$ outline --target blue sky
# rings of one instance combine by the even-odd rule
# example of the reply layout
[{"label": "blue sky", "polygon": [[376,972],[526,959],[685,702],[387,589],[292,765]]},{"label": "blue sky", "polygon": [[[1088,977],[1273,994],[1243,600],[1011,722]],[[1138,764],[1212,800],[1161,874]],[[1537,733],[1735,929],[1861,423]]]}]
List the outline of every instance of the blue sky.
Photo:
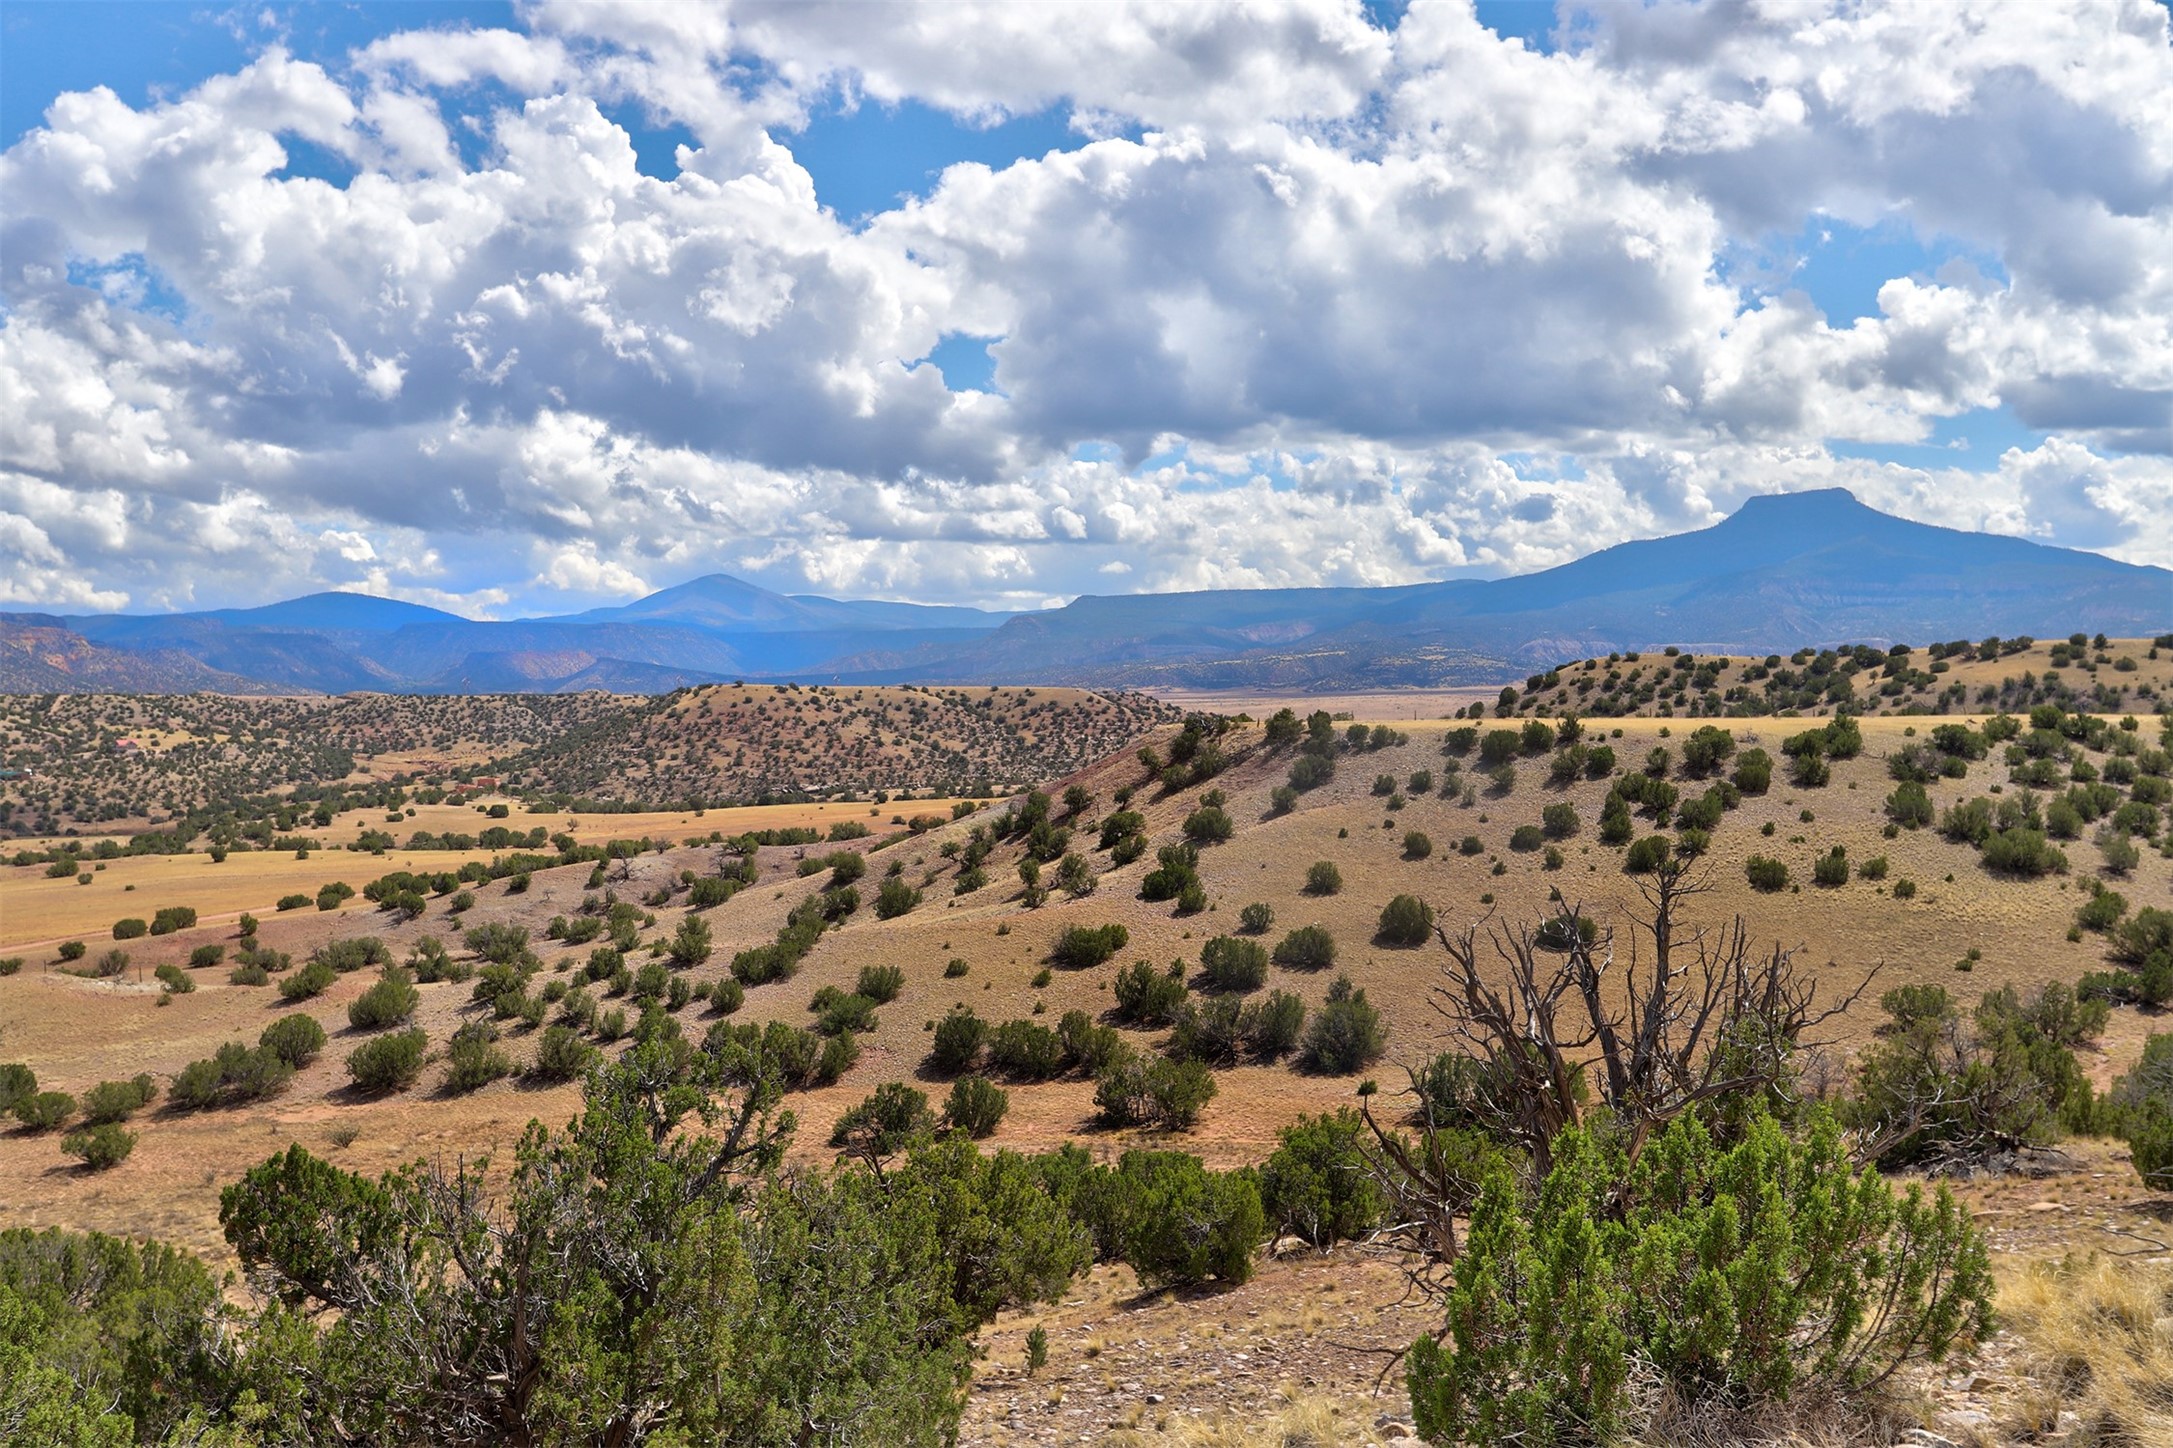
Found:
[{"label": "blue sky", "polygon": [[[1546,0],[1275,0],[1288,16],[1139,0],[1037,9],[745,7],[728,21],[692,5],[600,12],[465,1],[247,6],[17,0],[0,9],[0,145],[13,165],[6,221],[53,251],[55,271],[10,273],[0,324],[15,331],[29,416],[0,466],[0,550],[15,547],[20,601],[247,602],[306,583],[366,587],[476,612],[604,600],[719,566],[789,589],[1024,605],[1090,588],[1394,581],[1540,567],[1609,541],[1703,523],[1752,491],[1839,483],[1918,516],[2146,554],[2164,502],[2173,370],[2146,332],[2173,185],[2142,136],[2165,51],[2142,0],[2060,0],[2128,9],[2118,27],[2021,34],[2046,12],[1925,13],[1906,76],[1878,76],[1894,46],[1839,10],[1811,40],[1744,22],[1725,50],[1696,0],[1600,0],[1562,15]],[[579,128],[565,101],[591,104],[665,193],[621,196],[574,292],[554,233],[505,216],[432,264],[448,216],[493,217],[517,194],[555,198]],[[102,85],[147,118],[213,77],[258,76],[176,173],[125,162],[146,131],[36,140],[54,97]],[[130,572],[112,539],[164,516],[285,544],[295,563],[266,572],[214,547]],[[745,138],[763,133],[791,154],[826,219],[795,221]],[[1456,155],[1450,213],[1368,158]],[[1753,113],[1813,44],[1842,89]],[[254,182],[208,144],[264,130],[288,163]],[[68,296],[144,320],[131,359]],[[1635,110],[1691,139],[1645,150],[1607,129]],[[623,264],[644,253],[708,259],[660,289]],[[1487,215],[1526,217],[1507,245],[1454,235]],[[433,517],[387,481],[414,473],[455,508]],[[91,153],[123,166],[120,192],[82,192]],[[333,190],[248,199],[234,188],[309,180]],[[249,69],[277,46],[325,78]],[[2067,87],[2083,73],[2134,78],[2106,95]],[[2132,47],[2122,59],[2058,54],[2066,43]],[[68,420],[86,395],[110,398],[104,421]],[[988,182],[945,182],[960,161],[989,167]],[[1093,163],[1043,164],[1106,138]],[[1137,530],[1168,496],[1162,539]]]}]

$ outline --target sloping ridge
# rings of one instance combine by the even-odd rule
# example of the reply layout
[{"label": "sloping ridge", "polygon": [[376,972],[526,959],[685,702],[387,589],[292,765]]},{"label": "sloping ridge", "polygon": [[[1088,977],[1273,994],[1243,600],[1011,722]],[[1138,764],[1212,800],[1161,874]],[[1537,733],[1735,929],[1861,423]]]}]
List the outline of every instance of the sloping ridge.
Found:
[{"label": "sloping ridge", "polygon": [[[553,618],[477,622],[408,603],[333,592],[248,610],[51,620],[109,654],[159,659],[143,689],[220,687],[195,681],[211,674],[288,690],[554,691],[571,686],[656,689],[727,678],[826,682],[1033,682],[1090,686],[1347,688],[1494,684],[1562,659],[1673,643],[1705,651],[1782,652],[1804,645],[2092,632],[2149,636],[2173,626],[2173,573],[2022,539],[1924,525],[1877,512],[1841,488],[1753,497],[1727,519],[1696,532],[1620,544],[1537,574],[1378,588],[1261,589],[1080,597],[1062,608],[1023,614],[778,594],[725,574],[711,574],[623,605]],[[68,687],[66,668],[43,673],[22,662],[6,688]],[[97,665],[111,679],[126,673],[111,661]]]}]

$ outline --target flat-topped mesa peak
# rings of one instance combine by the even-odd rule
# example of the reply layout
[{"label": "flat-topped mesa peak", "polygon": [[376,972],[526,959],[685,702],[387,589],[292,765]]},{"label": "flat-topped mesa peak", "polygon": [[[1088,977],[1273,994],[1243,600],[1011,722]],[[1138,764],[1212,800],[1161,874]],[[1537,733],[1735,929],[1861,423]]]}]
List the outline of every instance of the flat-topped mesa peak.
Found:
[{"label": "flat-topped mesa peak", "polygon": [[1858,522],[1870,518],[1894,520],[1865,504],[1844,486],[1817,489],[1753,495],[1745,499],[1726,523],[1784,521],[1796,523],[1813,522]]}]

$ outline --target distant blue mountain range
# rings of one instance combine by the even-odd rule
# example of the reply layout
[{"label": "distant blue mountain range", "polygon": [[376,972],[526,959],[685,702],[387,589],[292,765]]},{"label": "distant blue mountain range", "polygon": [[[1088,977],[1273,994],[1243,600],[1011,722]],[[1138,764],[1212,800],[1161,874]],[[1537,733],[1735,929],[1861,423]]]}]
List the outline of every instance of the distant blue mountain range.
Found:
[{"label": "distant blue mountain range", "polygon": [[1703,652],[1789,651],[1799,646],[2093,632],[2132,637],[2173,628],[2173,572],[2008,537],[1931,527],[1883,514],[1839,489],[1757,497],[1712,529],[1611,547],[1559,567],[1524,576],[1380,588],[1236,590],[1082,597],[1061,608],[1016,616],[964,608],[781,595],[721,573],[699,578],[630,603],[567,616],[484,622],[394,600],[330,591],[257,608],[162,615],[0,615],[0,691],[235,689],[262,691],[552,692],[585,688],[644,693],[736,678],[836,682],[1033,682],[1114,687],[1348,689],[1496,683],[1569,658],[1677,644]]}]

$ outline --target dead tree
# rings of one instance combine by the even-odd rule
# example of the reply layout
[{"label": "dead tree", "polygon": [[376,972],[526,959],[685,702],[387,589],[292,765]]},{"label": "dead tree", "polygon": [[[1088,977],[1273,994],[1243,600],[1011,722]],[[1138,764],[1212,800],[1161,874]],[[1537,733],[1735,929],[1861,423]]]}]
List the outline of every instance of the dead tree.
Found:
[{"label": "dead tree", "polygon": [[[1650,1139],[1683,1113],[1733,1095],[1784,1099],[1790,1090],[1790,1060],[1817,1027],[1855,1004],[1877,971],[1828,1004],[1820,1005],[1818,984],[1799,969],[1794,950],[1756,948],[1741,916],[1718,928],[1689,927],[1682,918],[1685,903],[1711,888],[1686,862],[1672,861],[1638,883],[1646,908],[1631,930],[1620,961],[1616,933],[1573,904],[1534,928],[1509,928],[1485,920],[1459,931],[1436,927],[1448,962],[1433,1001],[1470,1064],[1459,1080],[1489,1133],[1526,1153],[1536,1177],[1549,1171],[1555,1138],[1601,1114],[1614,1123],[1632,1163]],[[1455,1257],[1456,1166],[1425,1145],[1431,1131],[1412,1141],[1375,1127],[1402,1220],[1424,1254],[1448,1261]]]}]

